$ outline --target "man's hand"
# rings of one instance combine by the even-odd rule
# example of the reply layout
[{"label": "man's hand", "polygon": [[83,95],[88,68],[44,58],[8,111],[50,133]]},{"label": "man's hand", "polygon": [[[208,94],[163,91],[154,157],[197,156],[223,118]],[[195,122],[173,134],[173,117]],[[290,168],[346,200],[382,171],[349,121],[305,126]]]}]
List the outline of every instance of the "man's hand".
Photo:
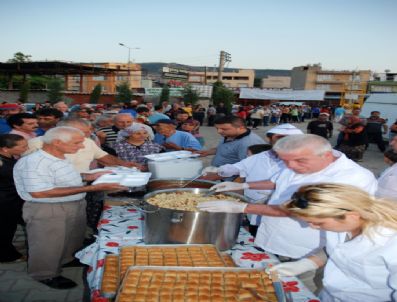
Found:
[{"label": "man's hand", "polygon": [[128,190],[128,188],[119,184],[120,183],[102,183],[98,184],[90,186],[91,187],[91,191],[123,191]]},{"label": "man's hand", "polygon": [[235,191],[243,190],[245,189],[249,189],[249,185],[246,183],[228,182],[222,182],[211,187],[210,190],[215,190],[215,192]]},{"label": "man's hand", "polygon": [[211,181],[217,181],[223,179],[223,177],[218,175],[219,174],[213,173],[207,173],[207,174],[200,177],[199,179]]},{"label": "man's hand", "polygon": [[218,169],[219,171],[218,167],[210,166],[207,167],[202,170],[202,175],[204,176],[208,174],[209,173],[218,173]]},{"label": "man's hand", "polygon": [[201,157],[205,157],[211,155],[215,155],[216,151],[216,149],[210,149],[208,150],[200,150],[194,151],[195,154],[199,154]]},{"label": "man's hand", "polygon": [[84,181],[93,181],[97,179],[98,178],[103,175],[112,173],[112,171],[100,171],[102,172],[91,173],[82,173],[82,174]]},{"label": "man's hand", "polygon": [[274,266],[269,269],[269,271],[275,271],[281,276],[296,276],[304,273],[309,271],[316,270],[319,266],[313,261],[307,258],[304,258],[297,261],[287,262],[281,263]]},{"label": "man's hand", "polygon": [[247,205],[246,203],[239,202],[235,201],[223,200],[217,200],[219,201],[214,201],[200,202],[197,206],[197,207],[200,211],[213,212],[234,213],[244,213],[244,211]]}]

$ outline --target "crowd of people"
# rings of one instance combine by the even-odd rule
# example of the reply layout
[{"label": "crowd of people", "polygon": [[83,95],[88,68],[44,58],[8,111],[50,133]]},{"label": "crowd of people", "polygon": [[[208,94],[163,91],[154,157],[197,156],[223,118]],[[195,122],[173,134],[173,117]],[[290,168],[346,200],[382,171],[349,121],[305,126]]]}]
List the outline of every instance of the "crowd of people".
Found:
[{"label": "crowd of people", "polygon": [[[5,103],[0,105],[0,193],[2,197],[0,204],[0,262],[23,261],[23,255],[11,244],[18,223],[25,225],[29,249],[28,273],[34,279],[54,289],[66,289],[76,286],[75,282],[61,275],[62,267],[78,265],[72,254],[82,246],[87,226],[94,235],[102,210],[105,191],[127,189],[117,184],[91,184],[106,172],[89,173],[93,168],[109,166],[121,166],[144,171],[148,169],[146,155],[172,151],[189,150],[203,157],[213,155],[211,166],[204,168],[202,178],[220,182],[211,189],[218,191],[242,191],[251,201],[248,205],[223,199],[199,204],[201,211],[244,213],[248,215],[249,227],[258,248],[277,255],[282,263],[271,268],[286,276],[298,276],[313,292],[323,287],[321,294],[322,301],[389,301],[396,299],[397,283],[397,264],[393,252],[397,247],[397,217],[394,206],[397,196],[395,185],[397,178],[397,136],[391,135],[390,148],[386,150],[382,135],[388,131],[386,122],[376,110],[368,117],[361,117],[359,108],[348,112],[343,108],[275,105],[269,106],[233,106],[230,111],[223,103],[205,108],[200,105],[164,102],[158,105],[133,101],[123,106],[118,104],[109,106],[84,104],[70,108],[63,102],[47,104],[28,113],[18,104]],[[358,164],[369,143],[376,143],[390,167],[377,179],[371,172]],[[223,138],[215,148],[207,148],[199,127],[206,121]],[[334,131],[334,124],[338,124],[339,133],[336,146],[332,147],[329,141]],[[266,141],[255,131],[259,125],[272,126],[266,133]],[[303,122],[305,118],[311,119],[305,134],[293,124]],[[314,282],[326,266],[322,287]],[[390,128],[390,134],[397,133],[397,123]]]}]

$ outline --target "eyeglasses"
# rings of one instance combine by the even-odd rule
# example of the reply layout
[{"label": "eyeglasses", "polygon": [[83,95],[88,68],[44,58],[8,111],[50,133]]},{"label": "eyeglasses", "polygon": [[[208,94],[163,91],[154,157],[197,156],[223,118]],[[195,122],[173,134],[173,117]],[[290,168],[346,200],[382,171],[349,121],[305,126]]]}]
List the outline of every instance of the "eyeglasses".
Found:
[{"label": "eyeglasses", "polygon": [[[309,205],[309,200],[297,192],[296,192],[292,195],[291,200],[291,202],[297,207],[301,209],[306,209]],[[350,209],[342,208],[334,208],[336,209],[345,211],[349,212],[351,211]],[[310,204],[313,206],[317,206],[321,207],[320,205],[314,204]]]}]

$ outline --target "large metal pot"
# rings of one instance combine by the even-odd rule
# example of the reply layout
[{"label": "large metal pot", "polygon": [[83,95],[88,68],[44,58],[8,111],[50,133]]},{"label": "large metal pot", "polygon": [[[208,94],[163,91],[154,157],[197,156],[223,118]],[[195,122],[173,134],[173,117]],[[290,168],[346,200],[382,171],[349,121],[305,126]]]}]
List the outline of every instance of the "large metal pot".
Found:
[{"label": "large metal pot", "polygon": [[[145,202],[150,198],[160,193],[169,193],[179,191],[187,191],[196,194],[208,193],[208,189],[172,189],[155,191],[145,195],[144,198],[145,203],[142,210],[145,212],[144,235],[144,240],[146,244],[165,244],[169,243],[186,244],[215,244],[219,250],[228,250],[234,245],[238,235],[242,216],[242,214],[230,213],[220,213],[198,212],[183,211],[157,207]],[[235,193],[222,193],[222,194],[237,198],[244,202],[248,201],[242,196]]]},{"label": "large metal pot", "polygon": [[[183,179],[185,178],[177,179],[173,179],[169,178],[171,179],[154,179],[150,180],[146,186],[146,188],[147,192],[151,192],[159,190],[170,189],[183,188],[183,187],[186,183],[190,182],[190,179]],[[211,187],[216,184],[216,182],[205,180],[203,180],[197,179],[186,185],[186,188],[199,188],[208,189]]]}]

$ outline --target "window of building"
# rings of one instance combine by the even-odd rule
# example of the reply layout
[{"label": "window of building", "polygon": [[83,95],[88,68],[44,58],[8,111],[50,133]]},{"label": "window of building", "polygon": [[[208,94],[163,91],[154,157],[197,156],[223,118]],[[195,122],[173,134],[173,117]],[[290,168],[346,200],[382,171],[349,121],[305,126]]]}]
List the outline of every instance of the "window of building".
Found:
[{"label": "window of building", "polygon": [[330,90],[330,85],[326,85],[322,84],[320,85],[316,85],[316,90]]},{"label": "window of building", "polygon": [[104,76],[93,76],[93,80],[96,81],[105,81],[106,79],[106,77]]},{"label": "window of building", "polygon": [[223,79],[221,80],[231,80],[234,78],[229,76],[225,76],[221,78]]},{"label": "window of building", "polygon": [[233,77],[233,80],[247,80],[248,82],[249,78],[250,77],[241,76],[240,76]]},{"label": "window of building", "polygon": [[333,80],[333,75],[329,74],[318,74],[317,77],[317,81],[328,81]]}]

